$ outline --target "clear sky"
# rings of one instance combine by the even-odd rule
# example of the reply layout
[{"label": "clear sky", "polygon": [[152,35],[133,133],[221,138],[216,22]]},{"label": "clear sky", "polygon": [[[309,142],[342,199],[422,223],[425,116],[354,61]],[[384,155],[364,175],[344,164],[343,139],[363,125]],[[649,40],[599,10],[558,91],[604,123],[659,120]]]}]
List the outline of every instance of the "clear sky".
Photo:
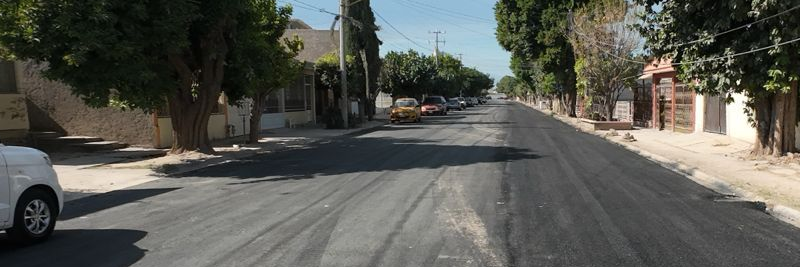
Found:
[{"label": "clear sky", "polygon": [[[493,8],[495,0],[372,0],[371,4],[376,13],[376,24],[380,26],[379,37],[384,43],[381,48],[382,54],[392,51],[413,49],[428,54],[432,54],[434,35],[428,32],[439,30],[446,33],[440,36],[446,43],[440,45],[440,51],[452,54],[463,54],[463,61],[466,66],[475,67],[483,72],[489,73],[496,81],[505,75],[511,75],[509,64],[510,55],[499,46],[494,35],[496,26]],[[317,11],[321,9],[338,14],[338,0],[277,0],[280,5],[291,4],[294,8],[294,18],[301,19],[316,29],[329,29],[333,21],[333,15]],[[378,14],[385,18],[388,22],[413,41],[409,41],[379,18]]]}]

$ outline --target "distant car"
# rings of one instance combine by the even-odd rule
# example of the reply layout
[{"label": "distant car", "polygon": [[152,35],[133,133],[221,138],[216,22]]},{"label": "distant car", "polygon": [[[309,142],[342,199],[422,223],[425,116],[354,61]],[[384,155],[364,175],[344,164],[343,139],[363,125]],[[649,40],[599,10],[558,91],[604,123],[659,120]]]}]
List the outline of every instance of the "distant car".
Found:
[{"label": "distant car", "polygon": [[488,100],[492,100],[492,96],[486,96],[487,101]]},{"label": "distant car", "polygon": [[480,104],[477,98],[475,97],[468,97],[467,99],[468,105],[475,106],[479,105]]},{"label": "distant car", "polygon": [[416,99],[412,98],[399,98],[392,107],[390,118],[391,123],[404,122],[402,121],[411,122],[421,122],[422,118],[421,107],[419,103]]},{"label": "distant car", "polygon": [[462,97],[458,97],[456,98],[460,101],[459,102],[464,109],[466,109],[468,105],[466,98]]},{"label": "distant car", "polygon": [[63,207],[63,193],[58,181],[57,175],[47,154],[35,149],[22,147],[0,145],[0,230],[5,230],[10,239],[19,243],[28,244],[40,242],[48,238],[53,232],[57,218]]},{"label": "distant car", "polygon": [[441,96],[432,96],[424,99],[422,105],[422,110],[423,115],[447,115],[447,108],[446,104],[447,102],[445,98]]},{"label": "distant car", "polygon": [[485,104],[487,103],[487,99],[485,97],[481,96],[482,97],[478,97],[479,103],[481,104]]},{"label": "distant car", "polygon": [[461,111],[464,110],[465,107],[462,106],[458,99],[454,98],[450,98],[452,99],[448,100],[446,105],[448,110],[457,110]]}]

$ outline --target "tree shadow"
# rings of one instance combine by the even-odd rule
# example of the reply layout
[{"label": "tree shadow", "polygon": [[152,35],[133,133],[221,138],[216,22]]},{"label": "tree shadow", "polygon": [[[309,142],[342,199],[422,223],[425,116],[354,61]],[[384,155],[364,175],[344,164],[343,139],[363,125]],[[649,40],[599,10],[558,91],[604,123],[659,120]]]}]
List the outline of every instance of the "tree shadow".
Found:
[{"label": "tree shadow", "polygon": [[102,230],[56,230],[51,238],[42,243],[28,246],[24,246],[13,243],[8,239],[6,234],[0,234],[0,265],[20,267],[27,266],[35,267],[42,266],[76,267],[95,266],[125,267],[132,265],[144,257],[146,251],[136,246],[135,243],[144,238],[148,232],[133,230],[106,229]]},{"label": "tree shadow", "polygon": [[311,179],[320,175],[337,175],[353,173],[398,171],[421,168],[433,169],[449,166],[462,166],[480,163],[492,163],[534,159],[543,157],[525,149],[497,146],[463,145],[445,145],[432,143],[436,140],[404,139],[381,137],[343,139],[316,145],[312,149],[292,150],[256,156],[242,162],[232,162],[174,176],[172,178],[193,177],[228,177],[244,179],[269,178],[258,182],[269,182]]},{"label": "tree shadow", "polygon": [[89,196],[71,201],[65,203],[64,212],[59,215],[59,220],[67,220],[83,216],[125,204],[137,201],[176,190],[180,188],[158,188],[154,189],[132,189],[118,190],[106,193]]}]

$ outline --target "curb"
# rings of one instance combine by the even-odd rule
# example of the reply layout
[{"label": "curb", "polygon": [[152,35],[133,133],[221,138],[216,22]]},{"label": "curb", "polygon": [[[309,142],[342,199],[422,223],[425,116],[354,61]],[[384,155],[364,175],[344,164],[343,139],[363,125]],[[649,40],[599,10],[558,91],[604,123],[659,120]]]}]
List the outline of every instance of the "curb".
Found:
[{"label": "curb", "polygon": [[[606,138],[598,133],[584,131],[579,128],[575,128],[584,132],[600,137],[609,142],[624,148],[641,156],[667,169],[677,173],[715,192],[725,196],[734,196],[743,200],[756,203],[758,207],[763,207],[762,211],[780,220],[796,227],[800,229],[800,211],[792,208],[769,201],[762,197],[756,194],[733,185],[719,178],[699,170],[697,168],[639,148],[634,146]],[[552,116],[556,119],[572,127],[576,127],[559,116]],[[545,112],[521,102],[517,102],[527,107],[542,113]]]}]

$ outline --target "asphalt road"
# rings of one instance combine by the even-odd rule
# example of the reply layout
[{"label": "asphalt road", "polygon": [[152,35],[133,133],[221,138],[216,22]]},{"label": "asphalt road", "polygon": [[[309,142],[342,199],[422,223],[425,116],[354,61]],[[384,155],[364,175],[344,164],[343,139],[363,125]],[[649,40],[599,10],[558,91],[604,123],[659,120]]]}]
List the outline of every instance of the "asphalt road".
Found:
[{"label": "asphalt road", "polygon": [[150,183],[137,187],[70,202],[53,238],[46,243],[30,247],[15,247],[0,234],[0,266],[351,266],[800,266],[800,231],[761,212],[752,203],[724,201],[722,197],[682,177],[602,139],[576,130],[543,114],[517,104],[497,102],[445,117],[426,117],[422,124],[392,125],[362,136],[336,139],[308,147],[269,154]]}]

